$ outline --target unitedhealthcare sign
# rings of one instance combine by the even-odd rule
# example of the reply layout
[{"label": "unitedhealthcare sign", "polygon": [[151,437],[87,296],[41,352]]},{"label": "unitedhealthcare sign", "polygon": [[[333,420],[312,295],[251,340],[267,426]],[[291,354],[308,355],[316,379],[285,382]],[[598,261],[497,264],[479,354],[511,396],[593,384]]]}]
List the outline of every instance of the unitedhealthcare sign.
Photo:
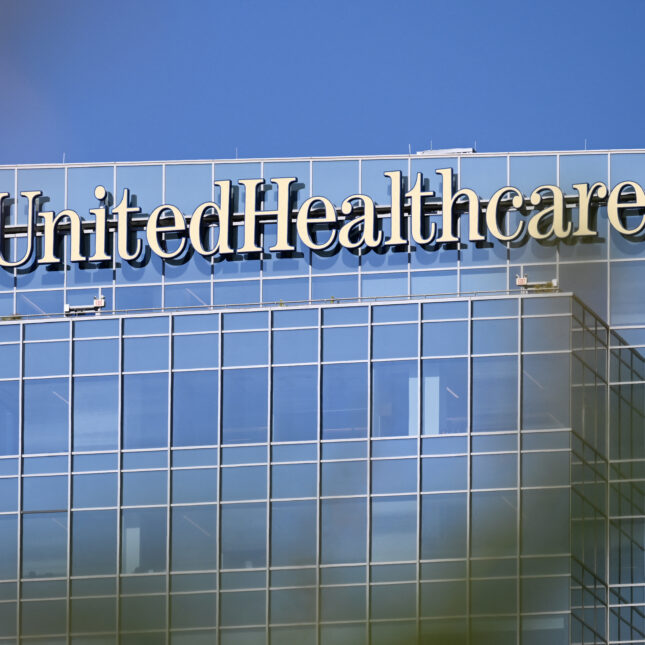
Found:
[{"label": "unitedhealthcare sign", "polygon": [[[425,189],[423,173],[417,173],[414,186],[406,191],[401,171],[384,172],[391,185],[391,205],[377,207],[370,195],[351,194],[338,206],[322,195],[309,197],[297,210],[293,209],[292,191],[297,177],[271,178],[277,190],[277,210],[262,210],[262,191],[265,179],[242,179],[237,183],[245,189],[243,213],[233,214],[231,180],[214,181],[221,194],[220,202],[203,202],[190,214],[184,214],[175,205],[165,204],[156,207],[144,222],[147,244],[161,258],[170,259],[181,255],[189,242],[201,256],[259,253],[258,235],[261,224],[269,221],[277,223],[277,241],[270,251],[284,253],[295,251],[294,230],[301,243],[312,250],[321,251],[337,246],[353,249],[403,245],[413,243],[420,245],[454,243],[461,241],[482,242],[491,236],[505,243],[529,236],[540,241],[552,238],[587,238],[599,235],[594,225],[596,209],[606,205],[607,218],[615,230],[626,236],[634,236],[645,228],[645,193],[635,181],[623,181],[610,190],[603,182],[572,184],[574,193],[566,195],[557,185],[540,185],[526,196],[516,187],[506,186],[499,189],[485,202],[470,188],[456,189],[452,168],[437,169],[442,184],[440,196]],[[38,264],[54,264],[61,261],[56,241],[60,229],[69,227],[71,239],[70,262],[103,262],[112,260],[109,232],[116,230],[116,251],[123,260],[134,260],[141,254],[143,240],[132,238],[133,217],[142,211],[132,204],[130,190],[125,188],[118,204],[110,208],[110,197],[105,187],[99,184],[93,191],[100,206],[89,211],[95,219],[84,223],[76,211],[67,208],[57,213],[38,209],[42,190],[21,191],[28,204],[26,249],[22,257],[11,261],[0,253],[0,266],[9,268],[27,264],[35,252],[34,237],[41,236]],[[232,244],[232,225],[238,219],[243,225],[243,245],[235,249]],[[378,212],[388,213],[391,225],[387,240],[378,225]],[[82,251],[86,235],[94,235],[94,254],[88,257]],[[179,237],[179,244],[170,251],[164,244],[165,233]],[[458,237],[457,224],[462,215],[469,221],[465,235]],[[210,223],[217,223],[217,240],[208,242],[206,233]],[[624,216],[630,212],[640,214],[639,222],[630,229]],[[507,214],[513,208],[522,215],[511,227]],[[3,249],[7,231],[0,223],[0,243]],[[0,193],[0,209],[10,193]],[[571,217],[571,208],[578,209],[575,218]]]}]

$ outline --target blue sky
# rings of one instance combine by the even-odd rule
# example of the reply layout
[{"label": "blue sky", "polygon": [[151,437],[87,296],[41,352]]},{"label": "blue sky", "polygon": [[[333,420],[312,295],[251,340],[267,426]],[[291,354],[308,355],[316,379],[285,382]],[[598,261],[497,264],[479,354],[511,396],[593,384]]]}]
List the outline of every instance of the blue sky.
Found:
[{"label": "blue sky", "polygon": [[434,147],[477,146],[479,151],[571,149],[592,148],[645,148],[645,96],[643,30],[645,11],[644,0],[538,0],[441,0],[102,0],[3,0],[0,10],[0,72],[3,86],[0,113],[0,163],[36,163],[69,162],[211,158],[248,157],[404,153]]}]

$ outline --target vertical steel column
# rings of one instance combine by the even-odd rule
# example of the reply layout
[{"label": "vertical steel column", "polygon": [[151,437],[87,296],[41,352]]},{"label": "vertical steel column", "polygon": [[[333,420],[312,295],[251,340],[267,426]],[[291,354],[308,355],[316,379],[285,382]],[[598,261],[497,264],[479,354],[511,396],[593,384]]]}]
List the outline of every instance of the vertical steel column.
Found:
[{"label": "vertical steel column", "polygon": [[517,445],[516,470],[517,468],[516,518],[516,632],[516,644],[520,645],[522,624],[521,609],[521,526],[521,460],[522,438],[521,430],[522,410],[522,380],[523,358],[522,354],[523,332],[523,309],[524,301],[523,297],[517,297],[518,306],[517,313],[518,318],[517,371]]},{"label": "vertical steel column", "polygon": [[473,383],[472,354],[473,354],[472,337],[473,315],[473,302],[470,297],[467,302],[468,310],[468,337],[467,341],[468,361],[468,397],[467,420],[467,487],[466,502],[467,524],[466,547],[466,630],[468,644],[472,643],[471,624],[471,560],[472,538],[472,436]]},{"label": "vertical steel column", "polygon": [[320,645],[321,639],[321,564],[321,531],[322,527],[321,514],[321,506],[322,484],[321,480],[322,458],[322,368],[322,308],[318,306],[317,353],[317,413],[316,422],[317,426],[316,452],[317,456],[316,471],[316,616],[315,645]]},{"label": "vertical steel column", "polygon": [[420,562],[421,556],[422,509],[421,484],[422,451],[423,413],[423,365],[421,357],[422,353],[423,306],[421,302],[417,302],[417,353],[417,425],[416,429],[417,433],[416,441],[417,445],[416,466],[416,550],[416,624],[417,641],[420,642],[421,634],[421,566]]},{"label": "vertical steel column", "polygon": [[22,544],[22,520],[23,516],[22,507],[23,465],[24,439],[23,440],[24,426],[24,343],[25,337],[24,328],[24,324],[19,324],[20,339],[19,376],[19,421],[18,428],[19,432],[18,483],[17,544],[17,586],[16,593],[17,597],[16,608],[16,633],[18,640],[21,636],[22,594],[22,557],[23,553]]},{"label": "vertical steel column", "polygon": [[[270,620],[270,560],[271,520],[271,487],[272,435],[272,374],[273,368],[272,364],[273,354],[272,348],[273,340],[273,310],[268,310],[268,329],[267,333],[268,343],[268,368],[267,382],[268,386],[267,419],[267,449],[265,453],[266,467],[266,522],[265,533],[266,537],[265,550],[265,618],[266,640],[267,644],[271,643]],[[264,231],[261,236],[264,242]]]},{"label": "vertical steel column", "polygon": [[170,592],[171,542],[171,501],[172,487],[171,483],[172,475],[172,420],[173,408],[172,403],[173,385],[172,381],[173,355],[173,337],[174,319],[172,315],[168,315],[168,361],[167,368],[168,374],[167,393],[168,397],[167,406],[167,471],[166,494],[167,495],[166,506],[167,515],[166,520],[166,573],[165,577],[166,587],[165,597],[166,601],[166,644],[170,645],[170,630],[172,626],[170,620],[171,613],[170,608],[171,599]]},{"label": "vertical steel column", "polygon": [[222,535],[221,522],[222,515],[221,510],[222,462],[223,422],[223,416],[222,412],[223,408],[223,361],[222,357],[223,349],[223,316],[221,312],[217,314],[219,332],[218,343],[218,358],[219,362],[218,379],[217,416],[218,440],[217,453],[218,451],[216,505],[217,521],[216,527],[217,569],[216,575],[217,583],[216,624],[216,645],[221,644],[221,582],[222,552],[221,539]]},{"label": "vertical steel column", "polygon": [[119,335],[118,342],[118,349],[119,355],[118,360],[119,382],[118,413],[118,418],[119,428],[118,437],[117,492],[117,560],[116,583],[116,611],[117,645],[121,642],[121,582],[122,560],[123,556],[121,539],[122,531],[122,461],[124,416],[123,395],[124,384],[123,369],[123,327],[124,319],[119,317],[118,322]]},{"label": "vertical steel column", "polygon": [[371,445],[372,429],[372,342],[373,308],[372,304],[368,304],[368,340],[367,383],[367,466],[366,470],[367,478],[366,486],[367,504],[366,511],[367,515],[366,528],[366,570],[365,574],[366,586],[366,644],[369,645],[371,641],[371,534],[372,514],[371,510],[372,498],[371,473],[372,475],[372,447]]},{"label": "vertical steel column", "polygon": [[66,643],[71,643],[71,560],[72,554],[71,547],[72,525],[72,489],[71,485],[72,477],[73,426],[73,403],[74,399],[73,386],[73,329],[74,323],[71,321],[68,322],[69,329],[68,366],[68,436],[67,459],[67,533],[66,592]]}]

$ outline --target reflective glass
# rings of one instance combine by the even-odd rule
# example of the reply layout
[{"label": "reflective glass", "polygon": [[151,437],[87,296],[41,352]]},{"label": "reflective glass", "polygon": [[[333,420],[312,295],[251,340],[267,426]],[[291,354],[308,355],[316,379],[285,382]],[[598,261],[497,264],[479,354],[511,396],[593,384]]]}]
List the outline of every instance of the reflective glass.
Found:
[{"label": "reflective glass", "polygon": [[121,573],[150,573],[164,571],[166,567],[166,508],[150,508],[148,509],[127,509],[122,511],[121,540]]},{"label": "reflective glass", "polygon": [[123,341],[123,367],[124,371],[137,371],[160,370],[168,369],[168,356],[169,350],[167,337],[162,336],[158,337],[151,337],[125,338]]},{"label": "reflective glass", "polygon": [[317,436],[317,427],[318,371],[316,366],[277,367],[273,369],[273,441],[298,441],[315,440]]},{"label": "reflective glass", "polygon": [[18,453],[19,443],[19,386],[18,381],[5,381],[0,383],[0,455],[14,455]]},{"label": "reflective glass", "polygon": [[184,470],[174,470],[172,474],[172,503],[182,503],[213,502],[217,501],[218,475],[217,469],[213,468],[192,468]]},{"label": "reflective glass", "polygon": [[167,503],[167,480],[168,476],[167,471],[145,471],[143,472],[127,472],[122,474],[122,498],[121,502],[123,506],[159,505]]},{"label": "reflective glass", "polygon": [[113,510],[106,511],[90,511],[74,512],[72,516],[71,573],[75,576],[113,575],[116,573],[117,553],[117,513]]},{"label": "reflective glass", "polygon": [[164,373],[148,374],[127,375],[123,377],[123,447],[127,449],[162,447],[168,444],[168,375]]},{"label": "reflective glass", "polygon": [[115,473],[94,473],[96,474],[76,475],[72,476],[72,506],[78,508],[84,508],[109,507],[117,505],[118,491],[118,475]]},{"label": "reflective glass", "polygon": [[267,438],[267,398],[268,378],[267,369],[262,368],[238,370],[225,370],[223,376],[223,406],[222,429],[224,443],[246,443],[265,442]]},{"label": "reflective glass", "polygon": [[68,450],[68,443],[69,387],[67,379],[56,378],[43,380],[30,380],[24,382],[24,452],[29,453],[52,452],[63,452]]},{"label": "reflective glass", "polygon": [[368,327],[359,327],[324,328],[322,334],[322,360],[329,361],[366,360],[368,353]]},{"label": "reflective glass", "polygon": [[236,333],[224,334],[223,343],[223,358],[225,366],[262,365],[268,362],[268,332],[246,332],[244,333]]},{"label": "reflective glass", "polygon": [[0,345],[0,377],[5,378],[18,378],[20,366],[20,346],[16,344],[12,345]]},{"label": "reflective glass", "polygon": [[205,368],[218,366],[218,350],[219,336],[216,334],[196,334],[194,335],[188,335],[174,336],[173,341],[173,368],[178,369]]},{"label": "reflective glass", "polygon": [[172,446],[189,446],[212,445],[218,443],[218,373],[214,371],[201,371],[197,372],[177,372],[173,374]]},{"label": "reflective glass", "polygon": [[221,468],[221,493],[223,501],[232,501],[253,500],[262,499],[267,497],[267,466],[237,466],[233,468]]},{"label": "reflective glass", "polygon": [[273,363],[293,363],[316,362],[318,358],[318,331],[315,329],[304,329],[300,330],[280,331],[273,331]]},{"label": "reflective glass", "polygon": [[23,480],[23,494],[22,505],[24,511],[66,510],[67,506],[67,499],[68,479],[64,476],[51,476],[49,477],[25,477]]},{"label": "reflective glass", "polygon": [[415,324],[402,324],[397,325],[375,325],[372,329],[372,358],[388,358],[411,357],[417,356],[418,352],[418,326]]},{"label": "reflective glass", "polygon": [[321,471],[321,490],[323,496],[360,495],[364,495],[367,490],[367,463],[363,460],[358,461],[349,461],[327,462],[322,464]]},{"label": "reflective glass", "polygon": [[468,331],[466,322],[437,322],[423,324],[423,346],[422,350],[424,356],[439,356],[467,354],[468,350]]},{"label": "reflective glass", "polygon": [[468,416],[468,366],[467,359],[434,359],[422,361],[422,433],[428,435],[456,433],[466,432]]},{"label": "reflective glass", "polygon": [[421,507],[421,559],[452,558],[466,558],[467,515],[466,494],[462,493],[428,495],[422,496]]},{"label": "reflective glass", "polygon": [[514,490],[507,492],[478,492],[472,494],[472,509],[471,513],[472,531],[471,551],[473,556],[483,557],[514,555],[517,551],[517,494]]},{"label": "reflective glass", "polygon": [[473,359],[473,375],[472,428],[474,432],[512,430],[517,428],[517,378],[517,357],[490,357]]},{"label": "reflective glass", "polygon": [[363,363],[351,364],[325,365],[322,369],[323,391],[322,406],[322,432],[323,439],[333,439],[363,437],[367,435],[367,365]]},{"label": "reflective glass", "polygon": [[326,564],[335,564],[357,562],[364,562],[366,558],[366,534],[367,506],[365,497],[357,499],[326,499],[321,501],[321,563]]},{"label": "reflective glass", "polygon": [[35,513],[22,516],[22,576],[28,578],[39,578],[62,577],[66,576],[67,560],[67,513]]},{"label": "reflective glass", "polygon": [[244,504],[231,504],[223,505],[221,509],[221,547],[222,557],[221,564],[222,568],[228,569],[262,567],[266,566],[266,524],[267,512],[265,503],[248,503]]},{"label": "reflective glass", "polygon": [[394,496],[390,497],[373,498],[372,503],[371,534],[371,561],[376,562],[389,562],[403,560],[412,560],[416,559],[417,523],[416,498],[411,496]]},{"label": "reflective glass", "polygon": [[176,571],[201,571],[217,568],[217,508],[213,506],[177,506],[172,509],[171,516],[171,570]]},{"label": "reflective glass", "polygon": [[416,361],[398,361],[394,362],[380,362],[372,364],[372,436],[401,436],[418,434],[418,365]]},{"label": "reflective glass", "polygon": [[271,566],[300,566],[316,564],[316,532],[317,524],[316,501],[303,501],[273,502],[271,506],[271,541],[270,548]]},{"label": "reflective glass", "polygon": [[119,346],[117,338],[100,340],[75,341],[74,346],[74,373],[87,374],[117,372],[119,368]]},{"label": "reflective glass", "polygon": [[73,383],[74,398],[73,423],[73,451],[112,450],[118,449],[118,376],[97,376],[95,377],[74,378]]}]

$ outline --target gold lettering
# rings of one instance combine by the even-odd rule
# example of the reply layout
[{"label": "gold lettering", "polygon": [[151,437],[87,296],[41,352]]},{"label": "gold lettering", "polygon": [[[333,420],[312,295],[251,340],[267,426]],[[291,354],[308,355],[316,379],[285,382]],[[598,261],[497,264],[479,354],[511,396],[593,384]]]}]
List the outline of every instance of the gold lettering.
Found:
[{"label": "gold lettering", "polygon": [[412,238],[414,242],[421,245],[428,244],[433,240],[436,234],[436,223],[430,223],[430,231],[428,237],[423,237],[423,197],[431,197],[436,194],[432,191],[422,191],[423,183],[423,177],[422,173],[417,173],[416,181],[413,187],[405,196],[411,198],[411,218]]},{"label": "gold lettering", "polygon": [[278,185],[278,209],[271,211],[258,211],[257,206],[257,189],[264,184],[264,179],[242,179],[238,182],[245,186],[244,235],[244,244],[239,253],[255,253],[263,251],[256,243],[257,234],[256,217],[260,215],[277,215],[277,240],[275,245],[269,249],[273,252],[285,252],[294,251],[295,247],[289,243],[289,219],[290,185],[298,179],[294,177],[287,178],[273,178],[269,181]]},{"label": "gold lettering", "polygon": [[[538,206],[542,204],[543,200],[542,191],[550,191],[553,195],[553,204],[541,210],[532,216],[528,224],[528,231],[530,236],[538,240],[542,240],[554,235],[559,238],[564,238],[571,234],[572,225],[569,221],[565,227],[565,206],[563,193],[559,187],[551,185],[544,185],[535,189],[530,196],[530,201],[533,206]],[[540,229],[540,225],[543,220],[547,221],[551,219],[549,227],[543,233]]]},{"label": "gold lettering", "polygon": [[513,195],[512,200],[512,206],[517,209],[521,208],[524,203],[524,195],[516,188],[511,186],[507,186],[495,192],[489,201],[486,211],[486,219],[487,227],[493,236],[499,240],[504,242],[513,240],[520,236],[525,222],[520,221],[514,232],[508,235],[504,234],[500,229],[499,222],[499,203],[502,198],[509,193]]},{"label": "gold lettering", "polygon": [[[220,187],[221,194],[220,205],[213,202],[206,202],[198,206],[193,213],[190,219],[189,228],[189,235],[192,245],[199,254],[208,257],[213,255],[218,252],[223,255],[230,254],[234,252],[230,244],[230,206],[231,184],[231,180],[215,181],[215,184]],[[213,210],[217,215],[219,222],[219,227],[218,241],[211,250],[206,249],[202,242],[202,230],[201,226],[203,215],[209,210]]]},{"label": "gold lettering", "polygon": [[[623,209],[634,208],[645,208],[645,194],[642,188],[638,183],[631,181],[625,181],[616,185],[610,193],[607,205],[607,211],[608,217],[613,227],[618,231],[624,235],[634,235],[640,232],[645,226],[645,215],[641,216],[641,221],[637,227],[630,229],[624,226],[619,212]],[[634,190],[635,196],[635,200],[631,202],[620,202],[622,192],[626,187],[630,187]]]},{"label": "gold lettering", "polygon": [[[383,235],[380,230],[376,236],[377,223],[375,213],[374,203],[372,199],[366,195],[356,194],[350,196],[343,201],[341,205],[341,212],[345,215],[351,215],[353,208],[351,202],[358,199],[364,203],[364,213],[361,215],[345,223],[339,231],[339,243],[344,247],[349,249],[358,248],[364,244],[372,249],[377,246],[382,242]],[[362,230],[360,235],[356,240],[351,241],[351,230],[362,225]]]},{"label": "gold lettering", "polygon": [[129,206],[129,189],[124,189],[122,200],[117,206],[112,209],[112,213],[117,215],[117,231],[118,253],[121,258],[127,261],[134,260],[140,255],[142,248],[142,240],[136,239],[135,249],[131,254],[128,250],[129,222],[129,215],[141,212],[141,208]]},{"label": "gold lettering", "polygon": [[468,200],[469,231],[468,241],[484,241],[485,237],[480,232],[480,204],[478,195],[472,189],[462,188],[453,194],[453,173],[452,168],[436,169],[436,173],[442,176],[443,185],[442,192],[442,235],[436,240],[441,243],[452,242],[458,242],[459,238],[454,235],[454,206],[463,196]]},{"label": "gold lettering", "polygon": [[383,174],[391,180],[391,228],[390,237],[385,245],[402,245],[407,244],[408,240],[402,237],[402,220],[401,197],[402,174],[401,171],[388,171]]},{"label": "gold lettering", "polygon": [[[186,224],[183,216],[180,210],[176,207],[172,205],[163,205],[156,208],[151,214],[148,221],[146,229],[146,234],[149,246],[157,255],[165,259],[171,259],[178,256],[183,252],[186,242],[186,238],[182,237],[177,249],[169,252],[164,249],[159,240],[159,234],[182,231],[186,231]],[[166,211],[171,211],[174,220],[172,224],[159,226],[159,217]]]},{"label": "gold lettering", "polygon": [[[106,248],[107,242],[107,208],[104,206],[100,208],[92,209],[89,212],[95,216],[95,253],[88,260],[92,262],[101,262],[110,261],[111,257],[107,252]],[[100,185],[95,187],[94,193],[97,200],[102,201],[106,198],[107,192],[104,186]]]},{"label": "gold lettering", "polygon": [[[36,198],[42,195],[42,191],[25,191],[20,193],[20,195],[27,198],[28,204],[27,237],[27,248],[22,258],[13,262],[6,260],[0,249],[0,266],[8,268],[13,267],[18,267],[23,265],[28,261],[32,254],[33,248],[33,231],[34,209],[34,203]],[[2,202],[10,193],[0,193],[0,238],[3,238],[2,231],[4,227],[2,221],[1,212]]]},{"label": "gold lettering", "polygon": [[591,229],[589,225],[590,215],[589,210],[590,202],[596,192],[598,199],[605,199],[608,194],[607,186],[601,182],[597,182],[592,185],[590,190],[587,183],[574,184],[573,187],[579,194],[579,209],[578,226],[577,230],[573,232],[573,236],[598,236],[597,231]]},{"label": "gold lettering", "polygon": [[[321,197],[311,197],[304,202],[298,211],[296,224],[298,235],[303,243],[309,248],[320,251],[328,248],[336,241],[336,230],[331,230],[329,236],[325,242],[318,244],[314,241],[309,230],[309,225],[326,224],[335,223],[337,220],[335,207],[327,198]],[[313,205],[319,201],[323,206],[325,213],[322,217],[312,217],[310,213]]]},{"label": "gold lettering", "polygon": [[70,222],[70,261],[75,262],[81,262],[87,259],[81,252],[82,236],[82,225],[80,217],[75,211],[67,209],[59,212],[57,216],[53,211],[40,212],[39,214],[44,220],[43,245],[44,252],[42,256],[38,261],[39,264],[47,264],[60,262],[59,256],[55,253],[56,227],[65,217],[69,218]]}]

